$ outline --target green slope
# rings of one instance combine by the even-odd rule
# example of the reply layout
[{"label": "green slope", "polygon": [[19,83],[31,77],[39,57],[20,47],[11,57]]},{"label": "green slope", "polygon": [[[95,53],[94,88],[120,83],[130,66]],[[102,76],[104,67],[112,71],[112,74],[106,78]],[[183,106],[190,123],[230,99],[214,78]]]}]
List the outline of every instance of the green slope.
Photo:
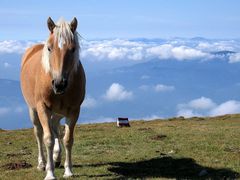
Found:
[{"label": "green slope", "polygon": [[[240,115],[229,115],[213,118],[193,118],[189,119],[179,118],[175,118],[166,120],[144,121],[131,121],[131,128],[117,128],[115,123],[108,123],[76,126],[75,141],[73,151],[73,162],[74,166],[73,170],[76,176],[72,179],[102,179],[131,178],[147,179],[156,178],[160,179],[169,178],[188,178],[186,179],[207,178],[235,178],[239,177],[240,169]],[[37,163],[37,146],[32,128],[22,130],[6,131],[0,130],[0,179],[43,179],[46,173],[37,171],[36,167]],[[58,178],[62,177],[64,171],[63,167],[55,170]],[[27,162],[33,167],[24,168]],[[11,166],[8,163],[19,163]]]}]

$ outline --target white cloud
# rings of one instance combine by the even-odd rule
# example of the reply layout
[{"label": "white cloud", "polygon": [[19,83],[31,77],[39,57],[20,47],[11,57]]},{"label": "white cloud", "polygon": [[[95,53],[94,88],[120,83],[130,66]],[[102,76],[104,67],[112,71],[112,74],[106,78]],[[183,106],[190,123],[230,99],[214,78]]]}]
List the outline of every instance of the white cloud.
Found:
[{"label": "white cloud", "polygon": [[207,109],[211,109],[215,107],[216,105],[210,98],[202,97],[197,99],[191,100],[188,104],[188,106],[191,108],[196,109],[198,109],[196,110],[201,109],[199,110],[204,109],[202,110]]},{"label": "white cloud", "polygon": [[215,107],[217,105],[209,98],[203,97],[199,97],[201,98],[194,99],[188,102],[189,103],[179,104],[177,105],[178,113],[177,111],[177,116],[182,116],[187,118],[197,116],[203,116],[205,112]]},{"label": "white cloud", "polygon": [[240,113],[240,103],[239,101],[231,100],[224,102],[218,105],[212,100],[210,98],[203,97],[196,99],[192,100],[187,103],[178,105],[177,108],[178,109],[177,116],[191,117],[196,116],[217,116],[221,115],[230,114]]},{"label": "white cloud", "polygon": [[184,46],[180,46],[178,47],[174,47],[172,50],[172,55],[175,59],[180,60],[188,60],[195,59],[206,58],[208,57],[208,53],[203,52],[200,50],[195,49]]},{"label": "white cloud", "polygon": [[160,59],[171,59],[169,58],[180,60],[186,60],[195,59],[206,58],[208,57],[208,53],[203,52],[200,50],[192,48],[185,46],[178,46],[176,47],[171,44],[163,44],[163,45],[152,47],[147,49],[146,51],[148,54],[148,56],[156,56]]},{"label": "white cloud", "polygon": [[240,103],[239,101],[231,100],[226,102],[225,102],[221,104],[215,108],[211,110],[210,114],[211,116],[215,116],[227,114],[231,114],[240,113]]},{"label": "white cloud", "polygon": [[178,118],[180,116],[186,117],[184,118],[196,117],[196,116],[200,117],[203,115],[194,112],[193,110],[189,109],[180,109],[177,113]]},{"label": "white cloud", "polygon": [[85,41],[83,46],[82,57],[85,58],[93,58],[97,60],[120,60],[124,59],[135,60],[142,60],[144,57],[143,53],[144,49],[142,48],[146,45],[143,43],[126,40],[114,39],[116,40],[91,41],[89,42]]},{"label": "white cloud", "polygon": [[85,58],[94,58],[98,60],[103,60],[101,59],[110,60],[119,60],[123,59],[136,60],[142,60],[154,58],[163,59],[167,59],[186,60],[206,58],[210,57],[210,54],[201,50],[202,49],[196,47],[191,44],[187,44],[184,40],[177,40],[177,44],[175,40],[167,40],[161,44],[157,42],[153,41],[145,41],[141,42],[137,41],[121,40],[118,39],[114,40],[108,40],[100,41],[84,42],[84,47],[81,55]]},{"label": "white cloud", "polygon": [[164,92],[171,91],[175,90],[175,87],[174,86],[170,86],[162,84],[157,84],[154,88],[155,91],[158,92]]},{"label": "white cloud", "polygon": [[107,56],[109,59],[121,59],[126,56],[127,52],[127,49],[125,48],[111,48],[113,47],[106,49],[108,53]]},{"label": "white cloud", "polygon": [[134,47],[129,50],[131,50],[130,54],[129,52],[127,58],[131,60],[135,60],[136,61],[145,59],[144,58],[144,56],[143,47]]},{"label": "white cloud", "polygon": [[195,110],[197,111],[213,109],[215,106],[216,108],[216,104],[209,98],[203,97],[199,97],[201,98],[194,99],[190,101],[187,103],[182,104],[178,104],[177,108],[181,111],[182,110]]},{"label": "white cloud", "polygon": [[87,96],[84,101],[82,105],[83,108],[91,108],[96,107],[97,103],[97,102],[93,97],[89,96]]},{"label": "white cloud", "polygon": [[[169,60],[173,59],[182,61],[185,60],[203,60],[212,59],[215,57],[219,60],[219,54],[214,54],[214,52],[223,51],[231,51],[238,52],[235,54],[228,54],[230,63],[236,62],[240,62],[239,58],[240,50],[240,40],[212,40],[202,39],[196,40],[180,38],[171,38],[173,39],[157,40],[131,40],[123,39],[103,40],[81,41],[81,57],[85,59],[92,60],[111,60],[109,61],[118,60],[126,60],[139,61],[155,59],[165,60]],[[22,53],[29,47],[34,44],[38,43],[43,41],[18,41],[10,40],[8,41],[0,41],[0,53]]]},{"label": "white cloud", "polygon": [[106,92],[106,94],[104,96],[105,99],[111,101],[120,101],[132,99],[133,95],[134,94],[130,91],[125,90],[124,86],[121,85],[117,83],[113,83]]},{"label": "white cloud", "polygon": [[231,54],[229,57],[229,62],[232,63],[240,62],[240,53],[234,53],[236,54]]},{"label": "white cloud", "polygon": [[12,40],[8,40],[6,41],[0,41],[0,53],[23,53],[26,49],[34,44],[38,43],[39,42],[41,41],[20,41]]},{"label": "white cloud", "polygon": [[221,51],[234,51],[240,47],[236,47],[238,46],[238,43],[234,41],[230,40],[226,41],[218,40],[220,41],[215,40],[217,41],[212,41],[206,42],[208,41],[200,42],[199,42],[197,46],[196,47],[196,48],[206,52],[212,52],[216,51],[214,52]]},{"label": "white cloud", "polygon": [[159,58],[160,59],[167,59],[171,58],[172,54],[171,49],[172,51],[173,46],[169,44],[165,44],[163,45],[151,47],[146,50],[147,54],[147,56],[151,56],[149,57],[153,56],[153,57],[155,56]]}]

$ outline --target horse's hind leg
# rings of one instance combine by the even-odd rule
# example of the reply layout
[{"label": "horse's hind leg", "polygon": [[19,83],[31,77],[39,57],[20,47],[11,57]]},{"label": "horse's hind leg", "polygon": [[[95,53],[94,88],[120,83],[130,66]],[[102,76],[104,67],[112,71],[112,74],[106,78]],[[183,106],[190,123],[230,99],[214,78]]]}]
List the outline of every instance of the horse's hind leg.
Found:
[{"label": "horse's hind leg", "polygon": [[33,124],[34,128],[34,133],[36,137],[38,146],[38,164],[37,168],[40,170],[45,170],[45,166],[46,162],[43,151],[43,130],[39,120],[38,115],[36,111],[37,110],[35,110],[31,108],[29,108],[29,112],[30,118]]},{"label": "horse's hind leg", "polygon": [[60,127],[60,121],[62,117],[58,115],[52,115],[53,131],[55,142],[53,152],[53,158],[55,165],[55,167],[59,167],[61,163],[61,141],[60,134],[61,136]]},{"label": "horse's hind leg", "polygon": [[73,113],[72,117],[66,118],[65,129],[65,134],[63,140],[65,148],[66,155],[65,164],[64,162],[65,171],[63,177],[65,178],[73,176],[72,169],[72,162],[71,155],[73,143],[73,136],[74,128],[78,118],[79,112],[75,113]]}]

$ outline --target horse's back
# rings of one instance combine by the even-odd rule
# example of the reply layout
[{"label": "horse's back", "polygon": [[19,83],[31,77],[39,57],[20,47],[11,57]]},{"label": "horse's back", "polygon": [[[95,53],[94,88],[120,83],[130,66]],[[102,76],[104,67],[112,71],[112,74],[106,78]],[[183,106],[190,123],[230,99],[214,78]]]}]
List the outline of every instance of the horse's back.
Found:
[{"label": "horse's back", "polygon": [[21,67],[22,69],[24,65],[29,59],[31,59],[32,56],[37,53],[37,52],[42,50],[44,46],[43,44],[37,44],[27,49],[25,53],[22,58]]}]

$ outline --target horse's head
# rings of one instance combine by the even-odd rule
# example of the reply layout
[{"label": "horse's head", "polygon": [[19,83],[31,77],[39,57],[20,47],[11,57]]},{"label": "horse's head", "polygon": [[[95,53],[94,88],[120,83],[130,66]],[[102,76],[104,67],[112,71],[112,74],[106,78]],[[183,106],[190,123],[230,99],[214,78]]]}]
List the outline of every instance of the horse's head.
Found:
[{"label": "horse's head", "polygon": [[45,72],[50,74],[52,78],[52,87],[55,94],[60,94],[64,93],[67,88],[68,84],[69,76],[76,71],[77,71],[77,67],[79,62],[79,50],[78,35],[76,31],[77,25],[77,20],[75,17],[70,24],[61,19],[56,25],[49,16],[47,23],[50,31],[50,35],[44,46],[43,53],[42,61]]}]

